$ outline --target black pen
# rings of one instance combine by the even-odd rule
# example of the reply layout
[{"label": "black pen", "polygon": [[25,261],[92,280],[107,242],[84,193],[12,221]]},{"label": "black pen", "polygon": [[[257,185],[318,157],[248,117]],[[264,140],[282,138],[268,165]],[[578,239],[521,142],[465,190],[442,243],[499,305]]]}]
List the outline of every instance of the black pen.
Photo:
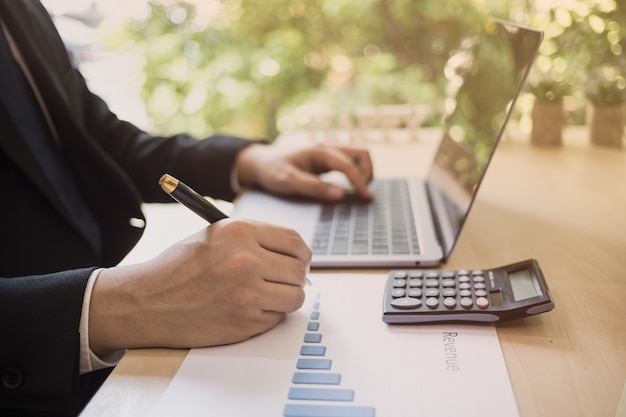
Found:
[{"label": "black pen", "polygon": [[205,198],[199,194],[190,187],[172,176],[168,174],[164,174],[159,180],[159,184],[163,190],[167,193],[174,199],[191,210],[210,223],[229,217],[222,212]]},{"label": "black pen", "polygon": [[[159,180],[159,184],[163,190],[167,193],[174,199],[191,210],[210,223],[213,223],[222,219],[228,218],[228,216],[222,212],[205,198],[203,197],[190,187],[168,174],[164,174]],[[312,285],[310,280],[306,277],[306,284]]]}]

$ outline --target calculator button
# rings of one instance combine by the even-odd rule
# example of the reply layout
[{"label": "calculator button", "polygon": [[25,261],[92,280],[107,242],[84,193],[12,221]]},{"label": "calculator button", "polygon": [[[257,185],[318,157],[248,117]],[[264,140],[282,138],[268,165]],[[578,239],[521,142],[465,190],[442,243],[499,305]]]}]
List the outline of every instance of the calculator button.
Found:
[{"label": "calculator button", "polygon": [[487,287],[486,286],[484,283],[475,283],[474,285],[474,289],[479,290],[483,290]]},{"label": "calculator button", "polygon": [[409,280],[409,287],[421,287],[423,284],[423,280],[418,278],[414,278]]},{"label": "calculator button", "polygon": [[446,297],[443,302],[444,306],[450,309],[454,308],[456,306],[456,302],[455,298],[450,297]]},{"label": "calculator button", "polygon": [[466,283],[470,282],[470,278],[467,276],[459,276],[457,279],[458,282],[462,283]]},{"label": "calculator button", "polygon": [[465,270],[458,270],[457,273],[457,275],[469,275],[469,271]]},{"label": "calculator button", "polygon": [[444,279],[442,282],[442,286],[448,288],[455,287],[456,285],[456,281],[452,279]]},{"label": "calculator button", "polygon": [[439,295],[439,290],[435,288],[427,288],[425,291],[425,296],[428,297],[438,297]]},{"label": "calculator button", "polygon": [[426,303],[426,304],[429,308],[433,309],[437,308],[439,304],[439,300],[438,299],[434,297],[427,298]]},{"label": "calculator button", "polygon": [[429,278],[439,278],[439,272],[435,271],[430,271],[426,273],[426,277]]},{"label": "calculator button", "polygon": [[402,288],[406,286],[406,280],[404,279],[394,279],[393,283],[393,287],[396,288]]},{"label": "calculator button", "polygon": [[422,278],[423,276],[423,272],[421,271],[410,271],[408,275],[409,275],[409,278]]},{"label": "calculator button", "polygon": [[470,290],[464,289],[459,292],[459,295],[462,297],[471,297],[472,293]]},{"label": "calculator button", "polygon": [[474,276],[476,276],[483,275],[483,271],[481,270],[474,270],[470,273]]},{"label": "calculator button", "polygon": [[442,295],[445,297],[455,297],[457,293],[455,289],[453,288],[444,288],[442,291]]},{"label": "calculator button", "polygon": [[474,276],[473,279],[474,282],[485,282],[485,278],[482,276]]},{"label": "calculator button", "polygon": [[476,290],[475,293],[476,296],[479,297],[485,297],[487,296],[487,292],[484,290]]},{"label": "calculator button", "polygon": [[471,287],[472,286],[468,283],[460,283],[458,287],[462,290],[469,290]]},{"label": "calculator button", "polygon": [[454,278],[455,276],[455,275],[454,271],[442,271],[441,274],[442,278]]},{"label": "calculator button", "polygon": [[399,279],[403,279],[407,277],[407,273],[404,271],[397,271],[393,272],[393,277]]},{"label": "calculator button", "polygon": [[418,288],[410,288],[408,291],[408,296],[411,297],[419,298],[422,297],[422,290]]},{"label": "calculator button", "polygon": [[439,280],[435,279],[427,279],[425,284],[427,288],[428,287],[432,288],[435,287],[439,287]]},{"label": "calculator button", "polygon": [[391,305],[396,308],[401,309],[413,309],[418,308],[421,306],[422,302],[420,299],[412,298],[398,298],[391,301]]},{"label": "calculator button", "polygon": [[479,297],[476,299],[476,303],[479,308],[484,309],[488,307],[489,305],[487,298],[483,297]]},{"label": "calculator button", "polygon": [[473,304],[473,302],[471,298],[467,297],[463,297],[460,301],[460,305],[465,308],[471,308]]},{"label": "calculator button", "polygon": [[400,288],[394,288],[391,292],[391,296],[394,298],[398,298],[403,297],[405,296],[406,292],[404,289]]}]

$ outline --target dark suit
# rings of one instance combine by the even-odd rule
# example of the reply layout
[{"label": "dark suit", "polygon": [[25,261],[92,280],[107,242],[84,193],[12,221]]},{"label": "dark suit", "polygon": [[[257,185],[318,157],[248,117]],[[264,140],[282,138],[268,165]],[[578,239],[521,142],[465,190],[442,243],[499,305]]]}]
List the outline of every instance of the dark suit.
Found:
[{"label": "dark suit", "polygon": [[142,229],[132,225],[132,219],[144,219],[140,207],[141,202],[171,202],[170,198],[158,187],[158,180],[163,173],[170,173],[207,195],[225,199],[234,198],[229,180],[230,170],[237,152],[249,142],[241,139],[226,137],[214,137],[200,141],[184,135],[169,137],[152,137],[132,125],[117,119],[100,99],[89,92],[81,75],[73,68],[62,43],[45,9],[36,0],[0,0],[0,15],[16,43],[38,87],[58,133],[61,151],[74,181],[70,186],[76,188],[96,221],[101,237],[98,242],[93,242],[93,236],[86,236],[59,197],[59,193],[24,142],[23,127],[0,102],[0,344],[0,415],[26,415],[25,411],[4,412],[10,409],[58,411],[69,415],[76,414],[92,388],[101,382],[95,373],[79,378],[79,320],[86,281],[93,268],[115,266],[141,238]]}]

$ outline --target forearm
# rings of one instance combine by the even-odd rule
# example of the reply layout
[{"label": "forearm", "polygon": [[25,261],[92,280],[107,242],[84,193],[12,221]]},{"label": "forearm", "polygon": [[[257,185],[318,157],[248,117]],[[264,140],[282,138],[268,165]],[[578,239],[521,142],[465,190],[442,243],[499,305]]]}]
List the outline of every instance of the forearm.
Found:
[{"label": "forearm", "polygon": [[90,275],[86,286],[81,313],[80,326],[80,373],[81,375],[102,369],[115,366],[125,353],[125,350],[121,350],[109,352],[105,355],[96,355],[92,350],[89,341],[89,313],[91,302],[91,297],[94,285],[102,269],[94,270]]},{"label": "forearm", "polygon": [[89,316],[89,344],[92,351],[98,355],[105,355],[113,351],[135,348],[167,346],[157,338],[164,335],[155,327],[155,323],[159,323],[158,308],[155,304],[158,300],[150,300],[150,276],[159,273],[159,276],[169,274],[164,270],[151,270],[147,263],[134,265],[120,266],[101,271],[100,275],[94,286],[91,298]]}]

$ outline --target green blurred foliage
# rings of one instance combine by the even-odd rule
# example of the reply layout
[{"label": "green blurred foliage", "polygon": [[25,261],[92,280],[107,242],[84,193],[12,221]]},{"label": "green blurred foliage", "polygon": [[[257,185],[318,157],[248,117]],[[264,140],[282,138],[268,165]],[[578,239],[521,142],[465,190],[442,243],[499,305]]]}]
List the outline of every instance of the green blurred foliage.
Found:
[{"label": "green blurred foliage", "polygon": [[358,105],[410,103],[428,103],[439,109],[443,94],[442,70],[451,51],[465,34],[482,24],[487,9],[492,16],[507,17],[509,4],[500,0],[455,0],[437,1],[415,0],[262,0],[156,0],[150,2],[151,14],[146,20],[129,22],[113,37],[109,37],[109,46],[131,48],[145,58],[145,80],[143,96],[155,130],[166,133],[184,131],[197,135],[206,135],[216,131],[272,139],[281,131],[297,128],[299,123],[298,108],[304,105],[318,104],[346,110]]},{"label": "green blurred foliage", "polygon": [[614,100],[623,96],[626,91],[626,5],[623,1],[607,0],[579,0],[559,1],[553,0],[559,7],[546,7],[535,12],[531,24],[545,30],[545,38],[529,81],[529,88],[538,99],[549,100],[559,99],[566,95],[585,95],[592,102],[602,102]]},{"label": "green blurred foliage", "polygon": [[[273,139],[281,132],[301,127],[307,121],[301,110],[304,106],[321,105],[348,112],[358,105],[411,104],[428,103],[433,111],[426,123],[439,124],[445,91],[443,68],[464,35],[480,26],[486,16],[499,17],[545,30],[546,37],[529,81],[527,92],[546,99],[560,99],[563,95],[582,94],[584,85],[612,85],[625,89],[624,58],[626,19],[624,5],[610,0],[299,0],[151,0],[149,18],[128,22],[114,35],[109,34],[108,44],[111,48],[131,50],[144,58],[145,83],[142,92],[148,114],[156,132],[163,133],[186,131],[199,137],[218,132]],[[528,113],[528,100],[521,99],[516,112]]]}]

